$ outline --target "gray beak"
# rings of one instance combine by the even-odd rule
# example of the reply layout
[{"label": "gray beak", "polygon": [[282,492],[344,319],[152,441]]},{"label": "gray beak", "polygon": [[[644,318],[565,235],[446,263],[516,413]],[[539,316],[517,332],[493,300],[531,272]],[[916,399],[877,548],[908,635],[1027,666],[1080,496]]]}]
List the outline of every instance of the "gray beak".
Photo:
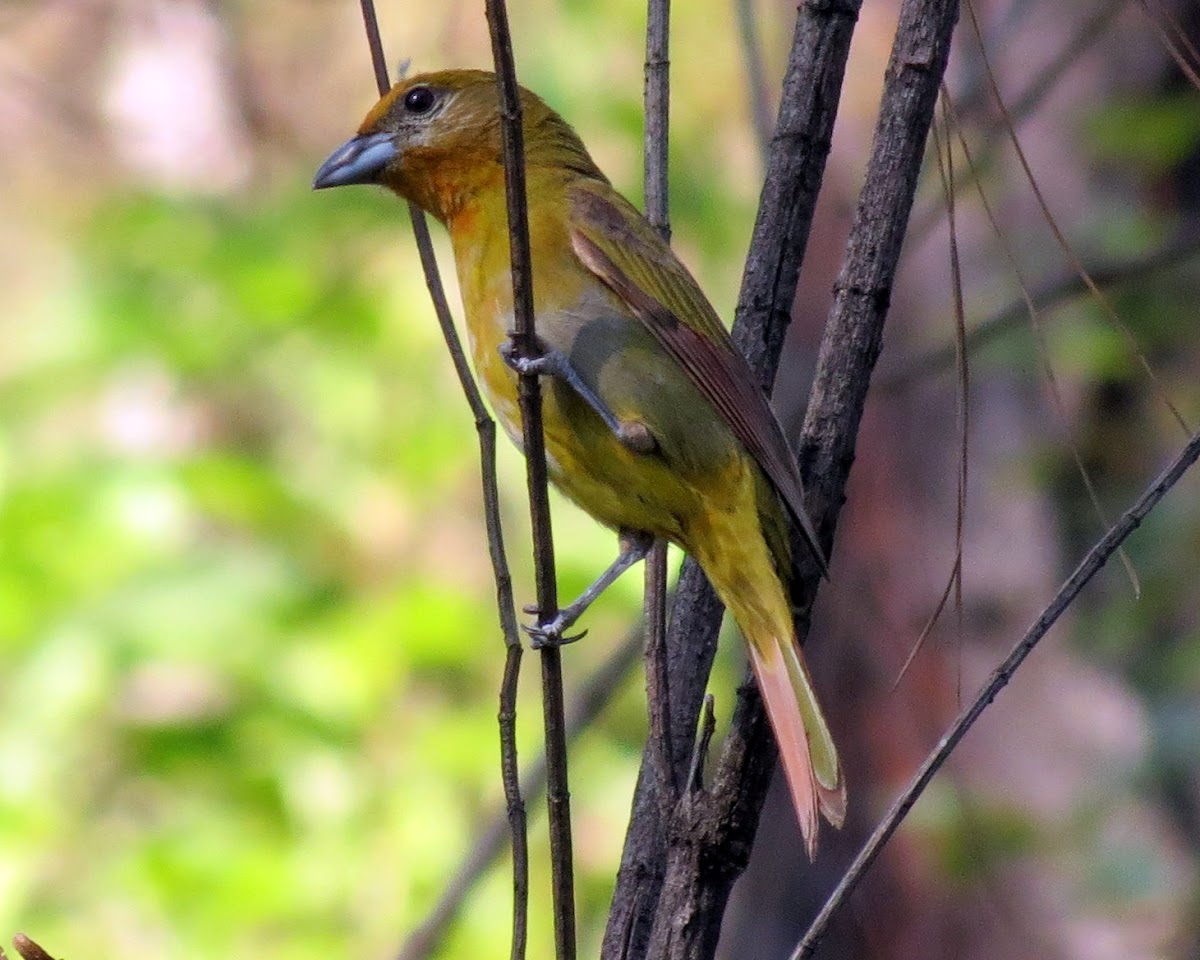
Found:
[{"label": "gray beak", "polygon": [[391,134],[385,132],[353,137],[336,149],[317,171],[313,183],[314,190],[346,185],[378,183],[381,171],[398,153],[392,141]]}]

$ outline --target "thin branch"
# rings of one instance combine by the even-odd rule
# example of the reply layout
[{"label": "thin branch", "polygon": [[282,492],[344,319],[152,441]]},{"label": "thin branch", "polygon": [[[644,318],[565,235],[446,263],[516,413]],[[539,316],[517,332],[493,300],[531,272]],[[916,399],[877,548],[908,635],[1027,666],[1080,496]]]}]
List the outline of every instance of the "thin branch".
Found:
[{"label": "thin branch", "polygon": [[414,206],[410,206],[422,264],[441,330],[462,388],[472,411],[480,450],[481,481],[487,539],[496,590],[496,600],[506,651],[499,701],[498,717],[501,752],[501,771],[512,850],[514,903],[512,954],[514,960],[524,955],[527,927],[529,877],[526,811],[519,776],[519,763],[516,739],[516,710],[519,674],[523,654],[502,530],[496,456],[496,429],[469,368],[450,313],[436,264],[424,214]]},{"label": "thin branch", "polygon": [[[965,343],[966,329],[962,276],[957,237],[955,190],[956,183],[949,123],[946,123],[946,159],[945,166],[950,255],[952,271],[955,323],[956,367],[958,375],[957,391],[959,440],[959,468],[957,477],[955,535],[956,556],[955,603],[959,661],[956,673],[959,698],[955,702],[961,702],[961,648],[963,640],[963,592],[964,570],[963,542],[967,503],[969,472],[970,402],[970,365]],[[943,121],[948,119],[949,101],[943,99]],[[943,80],[940,86],[943,93],[947,90]]]},{"label": "thin branch", "polygon": [[645,114],[644,155],[645,206],[647,219],[662,235],[665,240],[670,241],[669,195],[668,191],[669,99],[670,93],[669,28],[670,0],[648,0],[646,42],[646,58],[644,68],[644,110]]},{"label": "thin branch", "polygon": [[388,72],[378,24],[378,20],[373,0],[360,0],[360,8],[369,47],[374,78],[380,96],[386,94],[391,85]]},{"label": "thin branch", "polygon": [[[409,214],[423,272],[437,320],[463,392],[473,416],[479,443],[482,493],[488,548],[496,591],[497,608],[506,648],[505,664],[499,699],[499,730],[501,750],[501,772],[506,804],[506,816],[512,848],[513,892],[513,931],[511,949],[512,960],[520,960],[524,956],[527,931],[529,874],[526,814],[519,779],[519,766],[516,741],[516,701],[522,649],[503,537],[496,460],[496,430],[467,362],[446,297],[424,213],[414,204],[408,203]],[[359,0],[377,87],[381,96],[391,88],[373,0]],[[400,956],[420,956],[408,953],[429,923],[410,936]]]},{"label": "thin branch", "polygon": [[767,163],[767,168],[735,314],[733,337],[767,390],[773,385],[786,330],[790,324],[801,262],[804,256],[831,140],[849,44],[862,0],[808,0],[800,6]]},{"label": "thin branch", "polygon": [[[644,71],[644,192],[647,219],[669,243],[671,234],[669,211],[669,99],[670,91],[669,48],[670,0],[649,0],[647,9],[646,56]],[[666,642],[667,544],[658,539],[645,560],[644,617],[647,626],[644,652],[648,721],[647,743],[656,750],[655,774],[662,786],[661,795],[665,810],[676,801],[680,789],[668,757],[671,743],[670,691]]]},{"label": "thin branch", "polygon": [[[505,0],[487,0],[486,7],[501,106],[501,120],[515,321],[512,339],[516,358],[533,361],[540,353],[535,325],[528,212],[526,196],[522,111]],[[557,643],[541,647],[544,731],[548,777],[547,789],[556,957],[560,960],[575,960],[576,938],[572,847],[561,653]],[[540,387],[536,373],[521,373],[518,386],[534,548],[534,561],[539,624],[554,620],[558,609]]]},{"label": "thin branch", "polygon": [[[1098,521],[1101,530],[1112,526],[1083,458],[1051,359],[1049,346],[1040,314],[1033,303],[1015,251],[1000,224],[980,180],[976,177],[974,185],[986,217],[1022,292],[1031,329],[1043,369],[1046,385],[1077,470]],[[955,122],[955,112],[948,90],[943,86],[943,102],[949,123],[956,131],[964,157],[970,169],[975,169],[972,154],[960,125]],[[1140,582],[1134,566],[1124,551],[1119,549],[1119,557],[1127,573],[1135,599],[1141,594]]]},{"label": "thin branch", "polygon": [[1200,433],[1196,433],[1173,462],[1159,475],[1102,539],[1096,543],[1068,578],[1042,613],[1004,661],[996,668],[971,705],[962,712],[921,767],[906,790],[900,795],[854,861],[793,954],[791,960],[801,960],[812,955],[825,933],[832,918],[856,887],[864,874],[934,776],[969,729],[1009,681],[1028,655],[1068,607],[1083,588],[1200,456]]},{"label": "thin branch", "polygon": [[[958,250],[956,212],[957,208],[956,187],[948,92],[944,82],[941,87],[942,107],[941,129],[945,131],[944,151],[938,124],[933,127],[934,150],[946,209],[953,296],[955,362],[958,379],[956,391],[957,421],[959,445],[958,470],[956,480],[955,557],[946,589],[904,663],[893,686],[894,691],[913,662],[943,611],[952,590],[954,591],[958,648],[961,656],[963,621],[962,591],[964,570],[963,543],[968,478],[969,430],[969,365],[966,344],[965,313],[960,259]],[[956,673],[961,697],[961,662]]]},{"label": "thin branch", "polygon": [[23,934],[16,934],[13,939],[13,945],[24,960],[54,960],[54,958],[38,944]]},{"label": "thin branch", "polygon": [[747,92],[750,103],[752,124],[757,143],[760,162],[765,162],[771,134],[770,100],[767,86],[766,73],[758,22],[754,6],[754,0],[734,0],[735,13],[738,25],[740,45],[746,72]]},{"label": "thin branch", "polygon": [[[425,960],[435,954],[466,899],[478,881],[502,853],[508,830],[508,811],[501,808],[484,820],[472,833],[479,838],[462,859],[452,878],[420,926],[411,933],[397,956],[397,960]],[[601,713],[633,670],[645,643],[644,623],[640,622],[632,627],[612,653],[581,682],[571,697],[571,708],[566,721],[568,745],[573,744]],[[541,796],[546,784],[546,756],[542,752],[528,764],[520,782],[520,794],[531,801]]]}]

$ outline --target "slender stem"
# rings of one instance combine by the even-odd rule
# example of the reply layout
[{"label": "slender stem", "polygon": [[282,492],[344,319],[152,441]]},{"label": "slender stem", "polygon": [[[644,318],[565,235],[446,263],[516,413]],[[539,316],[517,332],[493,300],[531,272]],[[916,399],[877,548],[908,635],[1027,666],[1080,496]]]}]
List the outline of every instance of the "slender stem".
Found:
[{"label": "slender stem", "polygon": [[996,668],[973,702],[963,710],[870,837],[792,955],[792,960],[800,960],[811,955],[824,935],[833,916],[857,886],[862,877],[936,773],[971,727],[1009,681],[1022,663],[1085,586],[1200,456],[1200,432],[1193,436],[1173,462],[1150,484],[1139,498],[1089,551],[1038,618],[1001,664]]},{"label": "slender stem", "polygon": [[647,218],[666,240],[670,240],[668,185],[669,109],[669,30],[670,0],[648,0],[646,50],[644,70],[644,111],[645,115],[644,154],[645,205]]},{"label": "slender stem", "polygon": [[[496,589],[497,606],[506,652],[498,715],[501,747],[501,770],[512,849],[513,879],[513,926],[511,960],[524,958],[527,935],[528,897],[528,848],[526,815],[521,790],[516,739],[516,702],[522,650],[504,544],[496,465],[496,429],[470,370],[456,330],[440,276],[425,214],[411,202],[408,206],[414,236],[431,301],[459,382],[474,417],[480,451],[481,482],[489,553]],[[381,96],[391,88],[373,0],[359,0],[377,87]]]},{"label": "slender stem", "polygon": [[13,945],[24,960],[55,960],[39,944],[22,934],[18,934],[13,937]]},{"label": "slender stem", "polygon": [[[644,71],[644,189],[646,214],[649,221],[669,243],[671,234],[669,211],[669,99],[670,93],[669,48],[670,0],[649,0],[647,9],[646,56]],[[645,560],[644,613],[646,632],[644,653],[649,724],[648,743],[655,756],[655,775],[661,785],[660,795],[664,816],[679,797],[679,785],[670,762],[672,735],[666,635],[667,549],[665,542],[658,540]]]},{"label": "slender stem", "polygon": [[[956,400],[958,443],[958,467],[956,479],[955,558],[951,577],[954,593],[954,609],[956,614],[957,650],[961,656],[963,633],[964,530],[966,515],[969,473],[970,399],[969,359],[966,349],[966,327],[961,262],[959,253],[957,227],[956,179],[951,129],[949,93],[943,81],[942,86],[942,129],[945,133],[944,154],[936,124],[934,130],[935,152],[946,205],[955,329],[957,383]],[[956,674],[958,684],[956,703],[961,704],[961,662]]]},{"label": "slender stem", "polygon": [[[488,816],[472,834],[477,838],[471,849],[465,852],[453,877],[418,928],[411,932],[398,955],[396,960],[426,960],[437,952],[447,931],[478,881],[501,854],[507,834],[507,811],[502,809]],[[640,619],[629,630],[619,644],[602,663],[585,677],[572,697],[567,722],[567,743],[574,743],[612,701],[616,692],[634,670],[644,645],[645,625]],[[527,763],[520,784],[521,795],[530,799],[541,796],[546,784],[546,760],[543,752]]]},{"label": "slender stem", "polygon": [[[500,99],[515,322],[512,338],[517,357],[532,360],[540,354],[535,326],[528,211],[526,196],[522,111],[505,0],[487,0],[486,7]],[[546,645],[541,650],[544,725],[548,776],[547,786],[556,954],[558,960],[575,960],[576,950],[573,864],[561,652],[557,645]],[[533,538],[536,591],[540,624],[552,621],[558,610],[539,377],[529,373],[519,376],[519,393]]]},{"label": "slender stem", "polygon": [[735,13],[738,25],[740,43],[746,71],[747,91],[750,102],[752,124],[758,146],[760,162],[765,163],[771,134],[770,99],[768,91],[765,66],[758,22],[753,0],[734,0]]},{"label": "slender stem", "polygon": [[378,24],[377,16],[373,0],[360,0],[360,7],[370,52],[373,73],[380,96],[384,95],[391,87]]},{"label": "slender stem", "polygon": [[648,721],[647,744],[654,757],[654,775],[660,784],[659,795],[664,815],[672,808],[679,795],[679,785],[669,758],[672,738],[670,685],[666,642],[667,544],[658,539],[645,560],[644,611],[645,635],[643,653],[646,683]]},{"label": "slender stem", "polygon": [[426,219],[419,209],[410,204],[413,228],[428,286],[435,306],[439,324],[462,388],[473,414],[480,451],[481,481],[488,547],[496,589],[496,601],[506,650],[498,713],[502,780],[512,848],[513,882],[513,927],[511,953],[513,960],[524,957],[527,934],[529,875],[527,818],[520,781],[516,733],[518,682],[523,654],[503,536],[496,458],[496,428],[469,368],[451,316],[437,269]]}]

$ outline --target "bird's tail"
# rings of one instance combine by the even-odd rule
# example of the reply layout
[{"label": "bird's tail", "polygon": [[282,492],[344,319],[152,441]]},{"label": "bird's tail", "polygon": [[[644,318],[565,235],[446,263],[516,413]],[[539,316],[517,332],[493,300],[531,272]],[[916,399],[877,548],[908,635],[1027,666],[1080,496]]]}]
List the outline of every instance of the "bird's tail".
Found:
[{"label": "bird's tail", "polygon": [[846,808],[846,789],[835,745],[815,695],[806,665],[789,632],[785,637],[746,634],[746,638],[755,675],[777,741],[780,757],[809,857],[815,857],[821,815],[837,828],[843,824]]},{"label": "bird's tail", "polygon": [[712,525],[703,537],[696,538],[696,556],[745,636],[756,679],[775,735],[784,772],[810,859],[815,856],[821,815],[836,827],[842,825],[846,809],[846,787],[834,742],[815,695],[812,682],[795,639],[793,614],[767,543],[762,536],[747,536],[745,530],[736,525],[737,515],[713,511],[707,518]]}]

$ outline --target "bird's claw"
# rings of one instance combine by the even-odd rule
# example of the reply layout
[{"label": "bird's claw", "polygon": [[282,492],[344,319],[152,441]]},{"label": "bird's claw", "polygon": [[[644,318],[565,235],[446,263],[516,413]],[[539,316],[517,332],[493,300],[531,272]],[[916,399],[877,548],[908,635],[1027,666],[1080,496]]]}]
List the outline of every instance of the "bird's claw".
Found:
[{"label": "bird's claw", "polygon": [[546,372],[547,363],[545,355],[530,358],[520,355],[513,340],[510,338],[502,342],[499,347],[499,352],[504,362],[512,369],[519,374],[541,374]]},{"label": "bird's claw", "polygon": [[[559,647],[576,642],[587,635],[586,629],[574,635],[567,635],[566,631],[575,620],[564,616],[560,614],[546,623],[522,625],[524,632],[529,635],[531,648],[536,650],[548,647]],[[527,613],[537,613],[536,608],[532,609],[526,608]]]}]

